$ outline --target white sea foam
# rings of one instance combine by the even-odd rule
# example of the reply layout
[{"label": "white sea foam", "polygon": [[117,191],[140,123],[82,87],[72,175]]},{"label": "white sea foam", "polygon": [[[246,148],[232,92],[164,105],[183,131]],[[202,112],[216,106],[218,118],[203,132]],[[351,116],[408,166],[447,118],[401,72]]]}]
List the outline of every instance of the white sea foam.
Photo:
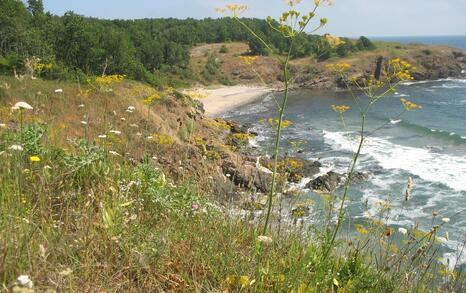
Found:
[{"label": "white sea foam", "polygon": [[403,121],[401,120],[395,120],[391,119],[390,122],[392,124],[397,124]]},{"label": "white sea foam", "polygon": [[[466,157],[455,156],[443,154],[434,153],[426,149],[398,145],[381,138],[372,138],[365,142],[361,153],[369,156],[377,160],[381,167],[392,170],[397,169],[401,169],[418,176],[424,180],[444,184],[456,191],[466,191],[466,176],[461,176],[466,174]],[[324,137],[328,143],[340,149],[354,151],[357,146],[357,138],[348,133],[338,132],[330,132],[324,131]]]}]

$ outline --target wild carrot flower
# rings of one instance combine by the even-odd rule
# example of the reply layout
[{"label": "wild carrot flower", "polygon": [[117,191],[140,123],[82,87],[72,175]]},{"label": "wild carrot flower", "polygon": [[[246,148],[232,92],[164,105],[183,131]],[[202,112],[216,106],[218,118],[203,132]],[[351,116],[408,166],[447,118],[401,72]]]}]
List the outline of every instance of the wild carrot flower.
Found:
[{"label": "wild carrot flower", "polygon": [[109,132],[116,135],[120,135],[121,133],[121,131],[115,130],[110,130]]},{"label": "wild carrot flower", "polygon": [[23,147],[20,145],[12,145],[8,148],[11,150],[16,151],[23,151]]},{"label": "wild carrot flower", "polygon": [[85,121],[81,121],[81,124],[83,125],[87,125],[89,124]]},{"label": "wild carrot flower", "polygon": [[273,243],[273,239],[270,237],[261,235],[257,237],[257,241],[266,245],[269,245]]},{"label": "wild carrot flower", "polygon": [[77,107],[80,108],[84,108],[86,106],[83,104],[81,104]]},{"label": "wild carrot flower", "polygon": [[99,135],[98,138],[103,139],[107,138],[107,135],[103,134],[101,135]]},{"label": "wild carrot flower", "polygon": [[0,128],[7,128],[7,125],[3,123],[0,123]]},{"label": "wild carrot flower", "polygon": [[57,89],[53,92],[58,93],[63,93],[63,89],[59,88],[60,89]]},{"label": "wild carrot flower", "polygon": [[20,275],[17,279],[19,285],[31,289],[33,288],[33,283],[31,279],[30,279],[28,275]]},{"label": "wild carrot flower", "polygon": [[445,218],[447,217],[443,218],[442,217],[442,222],[447,223],[451,222],[450,221],[450,218]]},{"label": "wild carrot flower", "polygon": [[12,111],[19,110],[33,110],[33,107],[27,103],[20,101],[22,102],[17,102],[11,109]]},{"label": "wild carrot flower", "polygon": [[115,151],[109,151],[109,153],[115,156],[122,156],[120,154]]}]

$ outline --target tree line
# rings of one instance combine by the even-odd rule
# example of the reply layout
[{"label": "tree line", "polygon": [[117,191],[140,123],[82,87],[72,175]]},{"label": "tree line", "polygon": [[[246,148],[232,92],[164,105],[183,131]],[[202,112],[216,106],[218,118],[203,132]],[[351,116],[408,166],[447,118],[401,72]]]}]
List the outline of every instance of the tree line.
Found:
[{"label": "tree line", "polygon": [[[189,69],[189,50],[197,44],[242,41],[249,43],[251,54],[269,54],[266,48],[230,18],[210,19],[172,19],[106,20],[82,16],[70,11],[60,17],[44,11],[43,0],[29,0],[25,3],[18,0],[0,0],[0,73],[11,73],[13,69],[20,70],[24,67],[24,60],[33,56],[40,58],[42,62],[53,64],[50,69],[43,73],[44,78],[72,78],[78,76],[110,74],[117,73],[126,75],[130,78],[147,82],[153,85],[160,85],[162,76],[166,74],[177,75],[188,79],[193,77]],[[335,56],[346,56],[356,51],[372,49],[374,45],[367,38],[363,37],[356,41],[345,39],[345,43],[336,48],[331,48],[323,36],[303,34],[299,36],[293,58],[315,55],[320,59],[326,59]],[[257,19],[243,19],[245,23],[275,47],[278,52],[283,52],[287,46],[286,41],[263,20]]]}]

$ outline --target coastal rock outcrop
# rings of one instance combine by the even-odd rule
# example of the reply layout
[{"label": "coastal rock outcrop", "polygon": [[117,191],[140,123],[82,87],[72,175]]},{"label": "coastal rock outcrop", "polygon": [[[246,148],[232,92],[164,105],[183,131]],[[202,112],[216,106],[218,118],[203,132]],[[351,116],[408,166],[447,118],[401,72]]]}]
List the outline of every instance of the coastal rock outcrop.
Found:
[{"label": "coastal rock outcrop", "polygon": [[313,190],[328,193],[334,192],[342,181],[344,176],[340,174],[332,171],[331,171],[326,174],[321,176],[320,176],[308,183],[306,187],[307,187]]}]

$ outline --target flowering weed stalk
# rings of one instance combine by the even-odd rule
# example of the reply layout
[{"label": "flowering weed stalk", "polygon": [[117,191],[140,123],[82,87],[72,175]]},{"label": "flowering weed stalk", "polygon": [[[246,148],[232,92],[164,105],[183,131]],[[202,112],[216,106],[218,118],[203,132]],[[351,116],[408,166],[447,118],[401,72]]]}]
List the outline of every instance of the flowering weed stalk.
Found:
[{"label": "flowering weed stalk", "polygon": [[[323,5],[330,5],[332,1],[314,1],[314,8],[307,14],[303,14],[294,9],[302,1],[295,0],[286,2],[290,9],[284,12],[280,17],[278,22],[274,21],[272,17],[267,17],[267,22],[270,28],[280,33],[283,38],[287,40],[288,44],[288,49],[284,57],[278,54],[274,54],[282,65],[282,72],[284,80],[284,97],[281,104],[277,103],[278,109],[278,117],[276,125],[276,131],[273,151],[274,161],[271,185],[268,197],[267,209],[262,234],[265,235],[268,230],[273,203],[274,196],[276,192],[278,163],[280,150],[280,143],[285,113],[289,96],[291,79],[289,69],[289,63],[291,59],[295,44],[296,39],[308,26],[311,21],[315,16],[318,8]],[[233,18],[240,24],[255,38],[272,53],[278,53],[268,42],[261,37],[242,20],[238,15],[247,9],[244,5],[227,5],[226,9],[221,10],[224,11],[229,10]],[[312,31],[314,32],[321,28],[327,23],[327,19],[322,18]],[[256,60],[251,57],[243,60],[247,64],[251,64]]]}]

